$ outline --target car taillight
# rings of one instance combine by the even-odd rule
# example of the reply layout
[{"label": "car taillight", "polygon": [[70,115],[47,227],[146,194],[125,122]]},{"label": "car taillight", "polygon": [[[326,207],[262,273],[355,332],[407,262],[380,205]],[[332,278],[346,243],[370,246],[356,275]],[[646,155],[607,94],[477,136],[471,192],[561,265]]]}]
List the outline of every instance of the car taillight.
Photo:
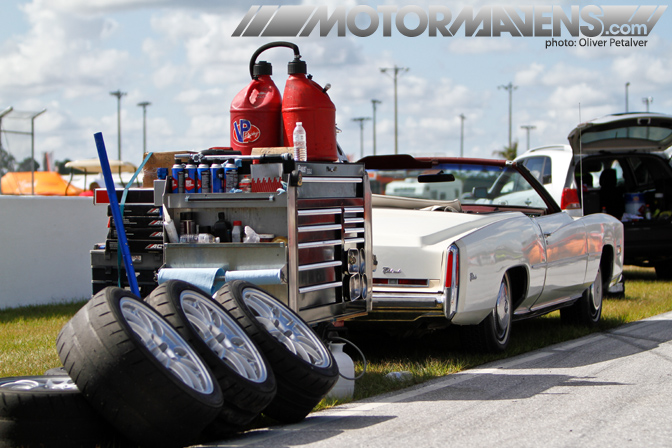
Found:
[{"label": "car taillight", "polygon": [[561,209],[565,210],[570,209],[580,209],[581,207],[580,203],[577,189],[569,188],[564,188],[562,192],[561,201]]},{"label": "car taillight", "polygon": [[451,319],[456,312],[458,295],[459,275],[459,251],[456,245],[451,245],[448,250],[447,258],[446,277],[445,284],[447,299],[444,310],[447,319]]},{"label": "car taillight", "polygon": [[453,282],[457,283],[458,279],[458,269],[459,263],[458,250],[456,246],[452,245],[448,250],[448,256],[446,278],[445,287],[449,288],[453,286]]}]

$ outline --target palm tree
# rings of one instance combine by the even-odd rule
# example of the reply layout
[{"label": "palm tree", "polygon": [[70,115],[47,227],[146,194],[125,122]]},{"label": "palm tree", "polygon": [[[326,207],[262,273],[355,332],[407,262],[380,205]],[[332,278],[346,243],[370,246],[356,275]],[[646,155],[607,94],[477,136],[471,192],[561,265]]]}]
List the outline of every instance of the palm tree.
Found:
[{"label": "palm tree", "polygon": [[504,145],[503,150],[497,151],[493,151],[493,155],[508,160],[514,160],[517,156],[517,151],[518,141],[512,143],[510,147]]}]

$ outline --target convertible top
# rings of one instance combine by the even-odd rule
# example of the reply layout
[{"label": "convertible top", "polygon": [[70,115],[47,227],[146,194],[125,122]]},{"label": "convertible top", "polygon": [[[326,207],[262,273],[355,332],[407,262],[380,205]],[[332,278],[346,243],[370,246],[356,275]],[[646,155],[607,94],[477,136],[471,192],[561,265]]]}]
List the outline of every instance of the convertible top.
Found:
[{"label": "convertible top", "polygon": [[361,159],[357,162],[365,165],[365,169],[380,169],[384,170],[401,169],[430,169],[441,164],[476,164],[492,166],[500,166],[515,165],[515,162],[505,160],[495,159],[466,158],[448,157],[415,157],[405,154],[399,155],[368,156]]}]

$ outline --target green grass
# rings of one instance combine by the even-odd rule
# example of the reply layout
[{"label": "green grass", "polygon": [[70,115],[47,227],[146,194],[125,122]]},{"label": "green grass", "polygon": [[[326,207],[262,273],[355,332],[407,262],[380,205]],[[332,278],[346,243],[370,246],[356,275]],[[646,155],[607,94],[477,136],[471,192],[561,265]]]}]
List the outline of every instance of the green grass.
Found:
[{"label": "green grass", "polygon": [[42,375],[46,370],[62,365],[57,355],[55,344],[56,337],[61,328],[76,312],[83,304],[83,302],[58,305],[30,306],[0,311],[0,377],[36,375]]},{"label": "green grass", "polygon": [[[595,331],[609,330],[623,324],[672,310],[672,282],[658,281],[652,269],[626,268],[626,297],[621,299],[605,299],[601,325],[596,329],[592,330],[579,326],[562,325],[558,312],[539,318],[514,324],[511,346],[505,355],[474,354],[461,350],[454,330],[437,331],[420,337],[406,338],[393,338],[378,333],[352,339],[366,355],[368,364],[365,375],[356,382],[354,401],[420,383],[477,366],[481,364],[583,336]],[[82,302],[60,305],[34,306],[0,311],[0,377],[32,375],[40,375],[50,368],[60,366],[55,345],[55,340],[61,328],[83,304]],[[386,379],[385,374],[396,371],[411,371],[412,377],[409,381],[399,382]],[[358,354],[346,346],[346,350],[355,361],[356,373],[362,373],[362,363]],[[338,403],[333,400],[323,400],[318,410]]]}]

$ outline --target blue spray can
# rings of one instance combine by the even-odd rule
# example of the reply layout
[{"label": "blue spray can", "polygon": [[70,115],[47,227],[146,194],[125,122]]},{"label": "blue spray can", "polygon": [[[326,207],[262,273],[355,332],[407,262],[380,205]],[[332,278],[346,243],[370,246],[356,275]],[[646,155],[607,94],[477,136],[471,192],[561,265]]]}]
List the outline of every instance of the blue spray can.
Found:
[{"label": "blue spray can", "polygon": [[197,167],[194,163],[190,163],[185,166],[185,193],[197,193]]},{"label": "blue spray can", "polygon": [[223,191],[223,183],[225,182],[225,178],[224,169],[221,164],[217,163],[213,163],[210,168],[211,175],[212,191],[214,193],[219,193]]},{"label": "blue spray can", "polygon": [[185,170],[183,165],[179,163],[175,163],[171,169],[172,183],[172,193],[184,193],[185,187]]},{"label": "blue spray can", "polygon": [[197,193],[210,193],[212,190],[211,185],[210,170],[210,166],[204,163],[198,164],[197,173],[198,180],[197,189]]}]

